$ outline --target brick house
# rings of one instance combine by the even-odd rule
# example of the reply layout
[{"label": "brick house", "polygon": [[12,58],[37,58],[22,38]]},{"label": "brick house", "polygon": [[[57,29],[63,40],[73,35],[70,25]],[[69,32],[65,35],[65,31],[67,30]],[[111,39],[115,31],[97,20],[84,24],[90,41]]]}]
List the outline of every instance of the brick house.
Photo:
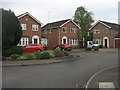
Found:
[{"label": "brick house", "polygon": [[66,19],[68,20],[63,20],[55,22],[49,23],[42,27],[42,35],[46,36],[48,40],[48,47],[50,48],[54,48],[52,47],[59,44],[63,44],[75,46],[78,45],[79,40],[77,39],[79,38],[78,35],[78,30],[80,29],[78,25],[76,25],[76,23],[70,19]]},{"label": "brick house", "polygon": [[115,42],[115,38],[118,33],[119,29],[119,25],[114,23],[107,22],[103,21],[99,21],[93,25],[90,29],[91,32],[92,30],[93,34],[93,41],[94,41],[99,44],[103,46],[104,47],[111,48],[115,48],[116,47]]},{"label": "brick house", "polygon": [[37,19],[27,12],[26,13],[19,15],[18,18],[22,28],[22,37],[18,45],[21,46],[25,46],[29,44],[40,44],[41,38],[41,27],[42,23],[39,21]]}]

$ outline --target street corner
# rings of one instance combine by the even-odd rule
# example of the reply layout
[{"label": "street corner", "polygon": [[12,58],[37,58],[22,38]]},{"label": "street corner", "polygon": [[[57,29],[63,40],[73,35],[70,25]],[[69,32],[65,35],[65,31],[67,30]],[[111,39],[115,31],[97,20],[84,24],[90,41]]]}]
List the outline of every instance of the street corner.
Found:
[{"label": "street corner", "polygon": [[85,86],[85,89],[88,90],[90,88],[98,88],[102,90],[104,88],[111,89],[109,90],[113,89],[111,90],[116,90],[117,87],[118,89],[118,66],[115,66],[108,68],[100,71],[96,73],[90,78]]}]

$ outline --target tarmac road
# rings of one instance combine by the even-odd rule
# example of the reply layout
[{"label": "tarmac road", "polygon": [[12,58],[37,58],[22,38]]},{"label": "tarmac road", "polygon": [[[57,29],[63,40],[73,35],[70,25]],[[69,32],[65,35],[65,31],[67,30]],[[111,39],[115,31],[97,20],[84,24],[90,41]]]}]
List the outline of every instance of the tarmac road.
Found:
[{"label": "tarmac road", "polygon": [[3,84],[3,88],[83,88],[91,76],[95,74],[97,72],[103,69],[113,66],[117,66],[118,64],[118,52],[116,51],[102,51],[96,52],[92,51],[94,52],[89,52],[71,53],[74,54],[79,55],[82,57],[78,60],[77,60],[69,62],[58,63],[45,65],[27,66],[8,67],[4,67],[2,68],[3,70],[2,76],[3,80],[2,82]]}]

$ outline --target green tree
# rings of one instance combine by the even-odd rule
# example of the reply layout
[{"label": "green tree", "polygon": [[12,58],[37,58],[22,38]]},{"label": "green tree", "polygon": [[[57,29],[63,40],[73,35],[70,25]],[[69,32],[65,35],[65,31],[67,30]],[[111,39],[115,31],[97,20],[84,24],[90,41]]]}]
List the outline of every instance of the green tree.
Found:
[{"label": "green tree", "polygon": [[2,50],[5,50],[17,45],[19,43],[19,39],[20,40],[22,35],[21,26],[18,19],[15,15],[13,11],[12,13],[11,10],[7,11],[7,10],[2,9]]},{"label": "green tree", "polygon": [[78,24],[81,29],[79,32],[80,39],[84,41],[84,45],[86,48],[87,44],[87,37],[89,30],[89,29],[94,21],[92,16],[93,14],[93,13],[88,11],[83,7],[81,6],[80,8],[79,6],[75,12],[74,16],[74,20],[76,23],[77,24]]}]

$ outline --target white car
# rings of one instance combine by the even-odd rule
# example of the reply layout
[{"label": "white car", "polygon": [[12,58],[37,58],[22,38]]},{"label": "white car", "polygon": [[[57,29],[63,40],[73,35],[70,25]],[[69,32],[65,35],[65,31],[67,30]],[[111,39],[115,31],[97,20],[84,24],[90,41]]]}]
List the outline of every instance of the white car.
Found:
[{"label": "white car", "polygon": [[101,46],[100,45],[95,43],[92,41],[87,41],[87,48],[92,48],[97,46]]}]

